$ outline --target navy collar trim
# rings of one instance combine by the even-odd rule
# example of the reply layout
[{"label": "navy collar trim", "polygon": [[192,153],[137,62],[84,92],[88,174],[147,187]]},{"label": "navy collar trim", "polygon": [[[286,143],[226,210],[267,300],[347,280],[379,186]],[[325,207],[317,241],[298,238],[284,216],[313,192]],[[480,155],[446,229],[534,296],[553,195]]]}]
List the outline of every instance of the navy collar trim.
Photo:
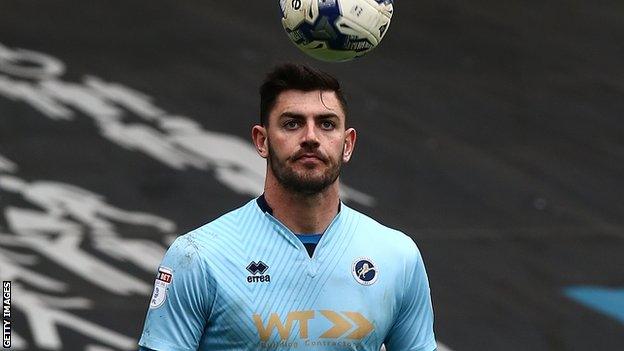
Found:
[{"label": "navy collar trim", "polygon": [[261,194],[256,200],[257,204],[262,211],[271,215],[273,215],[273,211],[266,201],[264,194]]}]

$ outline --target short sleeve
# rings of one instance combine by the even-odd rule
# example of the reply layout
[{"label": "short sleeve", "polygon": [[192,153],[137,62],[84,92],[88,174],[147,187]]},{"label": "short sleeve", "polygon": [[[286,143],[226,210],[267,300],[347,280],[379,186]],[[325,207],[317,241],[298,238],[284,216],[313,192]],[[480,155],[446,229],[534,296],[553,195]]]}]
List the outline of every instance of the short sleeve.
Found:
[{"label": "short sleeve", "polygon": [[385,342],[388,351],[432,351],[437,348],[433,328],[433,311],[429,285],[427,276],[422,258],[414,243],[414,254],[408,262],[406,269],[408,273],[405,285],[405,290],[399,312],[394,324],[387,336]]},{"label": "short sleeve", "polygon": [[190,350],[197,350],[204,329],[209,317],[214,297],[214,285],[204,261],[199,254],[198,247],[190,233],[176,239],[167,251],[156,276],[154,287],[139,345],[152,350],[171,350],[175,351]]}]

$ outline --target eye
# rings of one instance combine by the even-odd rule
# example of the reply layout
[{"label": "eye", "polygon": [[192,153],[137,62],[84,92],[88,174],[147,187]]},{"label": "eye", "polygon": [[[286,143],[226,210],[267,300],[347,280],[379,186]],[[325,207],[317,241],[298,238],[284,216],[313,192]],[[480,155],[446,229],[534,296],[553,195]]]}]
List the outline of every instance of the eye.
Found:
[{"label": "eye", "polygon": [[322,129],[329,130],[331,130],[335,128],[335,124],[333,121],[325,120],[326,121],[322,121],[321,124]]},{"label": "eye", "polygon": [[295,120],[287,120],[283,125],[285,129],[292,130],[296,129],[300,125],[299,121]]}]

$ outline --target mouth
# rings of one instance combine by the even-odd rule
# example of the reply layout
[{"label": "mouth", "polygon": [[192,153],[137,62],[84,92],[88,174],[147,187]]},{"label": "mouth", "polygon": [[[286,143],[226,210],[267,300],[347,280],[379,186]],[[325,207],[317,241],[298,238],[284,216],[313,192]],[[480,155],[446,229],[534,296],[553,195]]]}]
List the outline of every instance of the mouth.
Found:
[{"label": "mouth", "polygon": [[295,161],[301,161],[305,163],[310,162],[322,162],[324,163],[325,161],[323,157],[315,153],[304,153],[295,157]]}]

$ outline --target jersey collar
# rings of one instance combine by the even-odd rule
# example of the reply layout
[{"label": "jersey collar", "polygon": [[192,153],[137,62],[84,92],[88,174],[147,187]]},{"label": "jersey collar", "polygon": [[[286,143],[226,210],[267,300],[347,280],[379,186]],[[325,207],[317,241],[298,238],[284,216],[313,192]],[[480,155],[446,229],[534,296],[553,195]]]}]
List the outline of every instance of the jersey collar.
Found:
[{"label": "jersey collar", "polygon": [[[276,226],[278,233],[286,237],[287,240],[292,244],[305,250],[303,243],[297,237],[295,233],[294,233],[280,221],[273,216],[273,210],[268,204],[263,194],[256,198],[256,203],[259,209],[265,214],[266,218]],[[318,244],[317,251],[327,241],[328,237],[333,236],[335,229],[342,220],[344,216],[342,209],[342,202],[339,202],[338,212],[322,235],[321,239]]]},{"label": "jersey collar", "polygon": [[[256,202],[258,206],[262,211],[271,215],[273,215],[273,211],[271,207],[268,205],[263,192],[263,194],[259,196],[256,200]],[[341,206],[342,202],[340,201],[339,201],[337,214],[339,214],[341,210]]]}]

